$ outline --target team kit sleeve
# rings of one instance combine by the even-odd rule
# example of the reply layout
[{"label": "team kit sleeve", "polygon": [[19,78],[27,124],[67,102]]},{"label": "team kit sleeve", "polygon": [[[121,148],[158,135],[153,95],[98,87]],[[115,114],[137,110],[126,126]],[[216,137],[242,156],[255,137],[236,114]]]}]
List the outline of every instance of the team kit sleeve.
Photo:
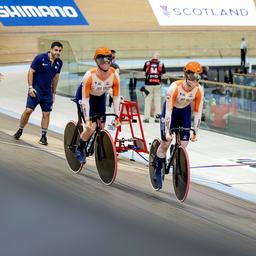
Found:
[{"label": "team kit sleeve", "polygon": [[114,112],[118,117],[120,113],[119,114],[120,108],[120,77],[117,71],[115,71],[114,75],[113,86],[112,84],[113,94],[113,104]]},{"label": "team kit sleeve", "polygon": [[203,105],[204,91],[200,84],[199,86],[195,97],[194,112],[194,128],[196,133],[198,133],[199,127],[200,126],[202,113]]},{"label": "team kit sleeve", "polygon": [[85,120],[88,121],[90,117],[89,115],[90,111],[89,99],[90,97],[90,92],[92,84],[92,79],[91,72],[89,71],[87,71],[83,78],[82,82],[83,86],[82,87],[82,107],[84,111],[85,116]]},{"label": "team kit sleeve", "polygon": [[166,132],[169,132],[171,120],[173,108],[177,97],[178,95],[178,87],[176,83],[174,81],[170,86],[167,92],[166,97],[166,109],[165,122],[165,126]]}]

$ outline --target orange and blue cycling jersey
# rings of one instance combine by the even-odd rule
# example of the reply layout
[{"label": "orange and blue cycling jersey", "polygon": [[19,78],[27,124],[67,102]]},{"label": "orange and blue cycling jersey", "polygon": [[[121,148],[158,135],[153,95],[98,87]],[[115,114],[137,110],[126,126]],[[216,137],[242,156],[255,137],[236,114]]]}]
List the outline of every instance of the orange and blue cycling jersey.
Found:
[{"label": "orange and blue cycling jersey", "polygon": [[116,72],[114,68],[110,67],[109,71],[109,75],[106,79],[102,79],[104,78],[98,76],[97,72],[97,68],[93,68],[86,73],[83,78],[83,99],[89,98],[90,94],[96,96],[100,96],[109,91],[110,88],[114,89],[113,90],[113,96],[119,96],[120,94],[120,81],[118,73]]},{"label": "orange and blue cycling jersey", "polygon": [[[203,103],[203,89],[200,84],[196,82],[195,86],[191,88],[187,85],[186,80],[179,80],[172,83],[169,88],[167,92],[166,98],[166,102],[164,104],[162,114],[163,120],[161,123],[161,134],[163,139],[165,140],[165,123],[168,119],[170,122],[170,128],[177,127],[191,128],[191,106],[193,106],[194,114],[194,127],[196,131],[199,129],[201,119]],[[189,140],[189,132],[184,132],[180,135],[182,140]]]},{"label": "orange and blue cycling jersey", "polygon": [[170,86],[167,92],[166,100],[167,106],[167,112],[172,112],[173,107],[179,108],[183,108],[194,102],[194,112],[201,116],[203,103],[203,89],[199,83],[191,89],[188,85],[187,85],[185,80],[179,80],[174,82],[170,85]]},{"label": "orange and blue cycling jersey", "polygon": [[[106,110],[106,92],[108,92],[111,88],[113,92],[113,99],[114,113],[119,116],[120,92],[120,79],[118,74],[114,68],[110,67],[108,71],[108,76],[105,78],[99,76],[97,72],[97,68],[93,68],[86,72],[84,76],[82,81],[81,92],[80,96],[76,97],[76,101],[78,102],[80,97],[82,98],[82,103],[85,107],[85,111],[86,119],[90,118],[95,114],[100,114],[104,115]],[[79,95],[79,93],[76,94]]]}]

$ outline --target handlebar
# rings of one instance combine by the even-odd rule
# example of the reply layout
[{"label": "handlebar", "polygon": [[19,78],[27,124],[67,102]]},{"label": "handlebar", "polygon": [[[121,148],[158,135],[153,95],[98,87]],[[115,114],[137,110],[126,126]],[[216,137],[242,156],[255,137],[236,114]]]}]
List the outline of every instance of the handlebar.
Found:
[{"label": "handlebar", "polygon": [[115,118],[119,118],[119,116],[113,113],[106,113],[103,115],[95,115],[92,117],[90,117],[90,120],[94,122],[98,120],[103,117],[108,116],[114,116]]},{"label": "handlebar", "polygon": [[177,127],[173,128],[170,129],[170,134],[174,133],[175,131],[179,132],[186,131],[192,131],[195,136],[196,134],[195,129],[191,128]]},{"label": "handlebar", "polygon": [[[170,134],[174,133],[175,131],[177,132],[188,131],[192,131],[195,136],[196,134],[196,133],[195,129],[191,128],[177,127],[172,128],[170,130]],[[161,114],[157,114],[156,117],[158,119],[162,118],[161,117]]]}]

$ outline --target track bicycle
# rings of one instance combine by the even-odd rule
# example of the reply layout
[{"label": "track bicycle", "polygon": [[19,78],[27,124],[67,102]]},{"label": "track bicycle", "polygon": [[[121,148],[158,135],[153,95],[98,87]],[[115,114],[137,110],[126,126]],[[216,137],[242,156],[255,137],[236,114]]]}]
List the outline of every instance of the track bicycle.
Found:
[{"label": "track bicycle", "polygon": [[[113,140],[109,132],[103,128],[102,129],[101,118],[107,116],[111,116],[118,117],[114,114],[106,114],[104,115],[96,115],[91,118],[92,122],[96,122],[96,128],[86,144],[85,151],[86,157],[90,156],[94,154],[95,156],[95,161],[98,173],[103,183],[107,185],[111,185],[114,181],[116,176],[117,170],[117,158],[116,149],[114,145]],[[77,124],[73,121],[69,121],[66,126],[64,132],[64,149],[67,162],[70,169],[75,173],[80,173],[84,165],[80,163],[77,159],[75,155],[75,151],[79,143],[80,135],[83,130],[83,122],[80,115]]]},{"label": "track bicycle", "polygon": [[[163,182],[166,174],[168,174],[172,166],[172,181],[174,189],[175,195],[178,201],[184,202],[188,194],[190,185],[190,164],[188,154],[186,148],[181,146],[180,136],[180,132],[185,131],[192,131],[195,136],[195,130],[191,128],[178,127],[170,129],[170,134],[175,134],[175,137],[172,142],[170,148],[170,154],[163,166],[161,174]],[[160,144],[160,138],[155,138],[151,145],[149,156],[149,168],[150,180],[152,185],[155,190],[158,190],[158,187],[156,185],[154,177],[155,176],[156,160],[156,156],[157,150]]]}]

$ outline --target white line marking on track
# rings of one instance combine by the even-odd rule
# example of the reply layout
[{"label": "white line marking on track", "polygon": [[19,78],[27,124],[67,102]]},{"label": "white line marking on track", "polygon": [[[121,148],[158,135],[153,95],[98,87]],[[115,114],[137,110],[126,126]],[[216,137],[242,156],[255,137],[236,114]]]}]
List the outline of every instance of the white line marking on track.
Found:
[{"label": "white line marking on track", "polygon": [[25,145],[21,145],[14,143],[3,141],[0,140],[0,143],[3,144],[14,146],[20,147],[22,148],[33,149],[47,152],[55,154],[64,155],[64,153],[62,152],[50,150],[45,149],[38,147]]}]

